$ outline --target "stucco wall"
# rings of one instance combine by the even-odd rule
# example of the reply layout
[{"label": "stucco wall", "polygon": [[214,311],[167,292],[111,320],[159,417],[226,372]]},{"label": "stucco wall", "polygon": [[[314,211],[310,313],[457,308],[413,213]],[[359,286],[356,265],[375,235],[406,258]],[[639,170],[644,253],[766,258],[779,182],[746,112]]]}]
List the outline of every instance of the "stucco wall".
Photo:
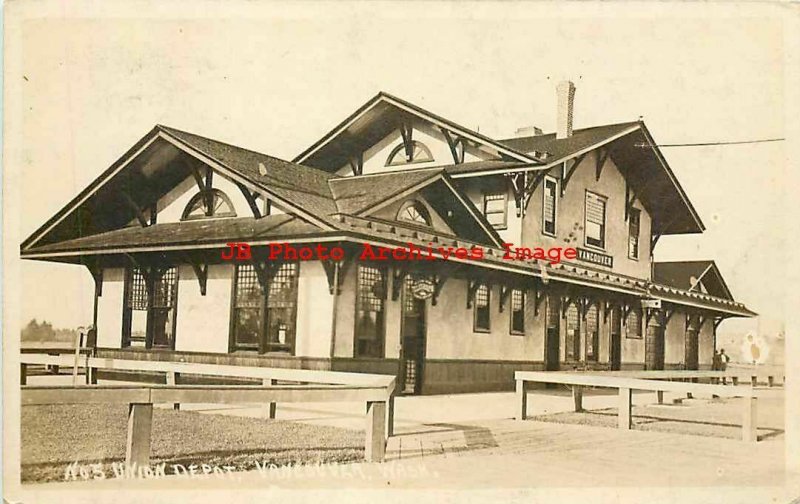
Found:
[{"label": "stucco wall", "polygon": [[103,281],[102,296],[98,297],[97,318],[97,345],[101,347],[120,348],[121,344],[122,324],[122,313],[124,290],[124,268],[108,268],[103,270]]},{"label": "stucco wall", "polygon": [[667,324],[665,332],[665,365],[686,364],[685,359],[685,344],[686,334],[685,327],[686,317],[684,313],[676,312],[672,316]]},{"label": "stucco wall", "polygon": [[331,328],[333,317],[333,297],[329,292],[327,278],[324,269],[319,261],[309,261],[300,263],[298,283],[298,299],[296,341],[296,348],[295,355],[313,357],[330,357]]},{"label": "stucco wall", "polygon": [[631,364],[644,365],[645,350],[644,329],[644,324],[642,320],[641,338],[633,338],[627,337],[627,329],[625,325],[622,326],[622,353],[621,360],[622,364]]},{"label": "stucco wall", "polygon": [[698,337],[699,353],[699,362],[700,366],[710,367],[712,363],[714,351],[714,331],[713,320],[706,320],[700,329]]},{"label": "stucco wall", "polygon": [[233,264],[209,265],[206,296],[201,296],[199,283],[191,266],[187,265],[181,266],[179,270],[178,303],[177,309],[175,342],[176,350],[184,351],[228,353],[233,266]]},{"label": "stucco wall", "polygon": [[517,216],[513,193],[509,185],[504,177],[496,177],[491,181],[487,181],[486,177],[476,178],[457,179],[456,183],[458,187],[470,200],[480,212],[483,212],[483,202],[484,194],[488,188],[497,189],[497,187],[506,187],[506,228],[496,230],[504,242],[514,244],[518,246],[522,243],[522,228],[523,222],[522,218]]},{"label": "stucco wall", "polygon": [[[628,223],[624,218],[625,198],[625,180],[610,158],[606,162],[599,181],[595,177],[596,156],[597,152],[593,151],[584,158],[569,181],[565,195],[557,197],[556,239],[542,233],[543,183],[538,186],[529,203],[522,225],[522,243],[526,246],[557,247],[579,247],[591,250],[597,250],[585,245],[584,227],[585,197],[587,189],[608,198],[606,209],[606,246],[604,251],[598,251],[614,257],[613,272],[644,278],[650,278],[649,241],[651,230],[650,216],[637,199],[633,207],[641,210],[640,239],[640,251],[638,260],[628,259]],[[561,172],[561,167],[555,167],[549,173],[559,179]],[[600,268],[604,267],[590,263],[585,264]]]}]

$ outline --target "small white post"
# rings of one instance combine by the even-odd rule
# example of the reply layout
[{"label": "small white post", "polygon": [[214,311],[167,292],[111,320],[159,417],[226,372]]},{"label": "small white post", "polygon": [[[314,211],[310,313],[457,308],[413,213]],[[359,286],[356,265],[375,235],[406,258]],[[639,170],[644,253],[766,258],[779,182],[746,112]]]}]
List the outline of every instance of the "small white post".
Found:
[{"label": "small white post", "polygon": [[[267,409],[266,414],[269,419],[275,419],[276,415],[276,408],[277,404],[274,402],[270,402]],[[275,385],[275,380],[273,379],[265,378],[261,380],[264,387],[269,387]]]},{"label": "small white post", "polygon": [[757,442],[757,397],[744,397],[743,400],[743,432],[742,430],[743,441],[748,442]]},{"label": "small white post", "polygon": [[365,452],[365,460],[368,462],[383,462],[385,458],[386,439],[385,435],[386,413],[386,402],[377,402],[369,401],[367,404],[366,427]]},{"label": "small white post", "polygon": [[516,382],[516,391],[517,413],[515,418],[518,420],[525,420],[527,417],[527,389],[525,380],[518,379]]},{"label": "small white post", "polygon": [[629,388],[619,388],[618,425],[619,429],[630,430],[632,426],[632,390]]},{"label": "small white post", "polygon": [[[175,386],[177,383],[177,379],[178,373],[173,371],[168,371],[166,375],[166,382],[168,385]],[[180,410],[180,403],[173,403],[173,410]]]},{"label": "small white post", "polygon": [[574,404],[574,411],[579,412],[583,411],[582,401],[583,395],[583,386],[573,385],[572,388],[572,393]]}]

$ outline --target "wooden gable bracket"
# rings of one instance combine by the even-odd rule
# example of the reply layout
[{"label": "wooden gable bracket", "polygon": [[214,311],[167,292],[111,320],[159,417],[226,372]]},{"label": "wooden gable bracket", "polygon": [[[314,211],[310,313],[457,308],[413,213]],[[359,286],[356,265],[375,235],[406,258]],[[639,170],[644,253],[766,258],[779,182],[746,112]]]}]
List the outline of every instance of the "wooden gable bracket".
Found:
[{"label": "wooden gable bracket", "polygon": [[146,264],[134,255],[129,253],[122,254],[128,259],[129,263],[138,269],[141,273],[149,287],[153,282],[153,274],[151,265]]},{"label": "wooden gable bracket", "polygon": [[363,174],[363,152],[359,152],[356,156],[350,158],[349,163],[354,176],[358,176]]},{"label": "wooden gable bracket", "polygon": [[252,212],[254,217],[257,219],[262,217],[261,211],[258,207],[257,197],[259,193],[257,192],[251,192],[243,183],[235,182],[237,186],[240,190],[245,198]]},{"label": "wooden gable bracket", "polygon": [[526,202],[525,199],[528,182],[528,176],[527,172],[514,172],[505,175],[509,181],[511,186],[515,204],[517,217],[523,217],[525,213]]},{"label": "wooden gable bracket", "polygon": [[561,188],[561,196],[563,197],[565,194],[567,186],[578,166],[582,161],[586,155],[586,152],[573,159],[569,169],[567,169],[567,165],[570,160],[565,161],[562,165]]},{"label": "wooden gable bracket", "polygon": [[400,126],[400,131],[405,149],[406,160],[410,162],[413,158],[413,147],[412,134],[413,130],[410,124],[402,123]]},{"label": "wooden gable bracket", "polygon": [[334,261],[330,259],[324,259],[320,261],[325,271],[329,289],[329,294],[333,295],[337,295],[341,294],[343,280],[348,270],[351,263],[343,260],[341,261]]},{"label": "wooden gable bracket", "polygon": [[[561,317],[564,318],[566,317],[566,313],[568,309],[573,303],[577,303],[578,308],[580,309],[581,304],[577,297],[570,297],[566,295],[562,295],[561,302]],[[579,315],[580,317],[580,312]]]},{"label": "wooden gable bracket", "polygon": [[603,322],[607,322],[610,314],[613,309],[618,305],[615,301],[606,301],[602,303],[603,318]]},{"label": "wooden gable bracket", "polygon": [[655,247],[660,238],[664,233],[677,219],[679,214],[675,212],[670,219],[662,229],[660,233],[653,234],[651,238],[650,248],[650,252],[652,256],[652,254]]},{"label": "wooden gable bracket", "polygon": [[627,326],[627,324],[628,316],[633,308],[633,304],[626,302],[625,301],[622,305],[622,324],[623,326]]},{"label": "wooden gable bracket", "polygon": [[598,150],[596,164],[596,181],[599,181],[604,167],[608,158],[610,154],[610,149],[606,148],[601,148],[603,149]]},{"label": "wooden gable bracket", "polygon": [[396,301],[399,299],[400,291],[404,282],[405,278],[409,274],[408,265],[402,264],[399,266],[395,265],[393,269],[392,280],[392,295],[391,297],[392,301]]},{"label": "wooden gable bracket", "polygon": [[103,275],[103,270],[100,266],[98,261],[94,261],[91,263],[85,264],[85,265],[92,276],[95,284],[95,293],[97,297],[102,297]]},{"label": "wooden gable bracket", "polygon": [[664,325],[666,328],[666,325],[672,317],[676,312],[676,311],[675,307],[668,307],[664,309],[665,318],[664,316]]},{"label": "wooden gable bracket", "polygon": [[207,216],[210,216],[213,211],[213,198],[210,190],[213,182],[213,170],[209,167],[206,171],[205,181],[200,173],[200,169],[197,163],[186,161],[185,164],[190,170],[199,190],[203,195],[204,209]]},{"label": "wooden gable bracket", "polygon": [[631,188],[629,183],[626,178],[625,187],[626,192],[625,201],[625,205],[624,218],[627,223],[629,217],[630,211],[636,199],[636,195]]},{"label": "wooden gable bracket", "polygon": [[[656,318],[662,316],[662,310],[653,308],[651,308],[646,309],[645,322],[645,329],[649,324],[649,323],[654,317],[658,320],[660,319]],[[666,321],[669,319],[663,318],[661,320],[663,326],[666,326]]]},{"label": "wooden gable bracket", "polygon": [[457,165],[464,162],[465,153],[465,149],[462,149],[461,153],[459,153],[457,147],[459,142],[461,142],[464,148],[464,141],[461,137],[457,136],[454,138],[446,128],[440,128],[441,131],[448,145],[455,164]]},{"label": "wooden gable bracket", "polygon": [[208,264],[203,264],[194,257],[188,253],[184,253],[183,256],[184,260],[191,265],[199,284],[201,296],[205,296],[207,292]]},{"label": "wooden gable bracket", "polygon": [[146,219],[142,210],[128,193],[124,191],[122,191],[123,198],[126,203],[135,213],[137,219],[142,227],[146,227],[150,225],[150,222]]},{"label": "wooden gable bracket", "polygon": [[256,273],[260,285],[264,294],[268,293],[269,282],[271,278],[280,265],[278,263],[263,261],[263,259],[258,259],[254,254],[250,261],[250,263],[253,267]]},{"label": "wooden gable bracket", "polygon": [[714,329],[714,333],[716,334],[717,328],[726,317],[725,317],[719,316],[721,317],[716,317],[715,316],[713,325]]},{"label": "wooden gable bracket", "polygon": [[472,308],[472,304],[474,300],[476,292],[480,286],[485,284],[485,281],[482,277],[477,279],[469,279],[468,283],[466,307],[468,309]]},{"label": "wooden gable bracket", "polygon": [[436,306],[438,302],[438,298],[444,285],[451,275],[448,274],[439,274],[434,276],[434,289],[431,300],[432,306]]}]

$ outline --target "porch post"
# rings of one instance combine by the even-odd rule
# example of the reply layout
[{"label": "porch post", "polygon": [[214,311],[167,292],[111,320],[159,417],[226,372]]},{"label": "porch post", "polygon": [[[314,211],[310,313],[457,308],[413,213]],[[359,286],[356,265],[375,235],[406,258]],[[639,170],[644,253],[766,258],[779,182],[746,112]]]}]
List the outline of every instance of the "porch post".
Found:
[{"label": "porch post", "polygon": [[516,382],[516,395],[517,409],[516,420],[525,420],[527,416],[527,388],[525,380],[518,379]]}]

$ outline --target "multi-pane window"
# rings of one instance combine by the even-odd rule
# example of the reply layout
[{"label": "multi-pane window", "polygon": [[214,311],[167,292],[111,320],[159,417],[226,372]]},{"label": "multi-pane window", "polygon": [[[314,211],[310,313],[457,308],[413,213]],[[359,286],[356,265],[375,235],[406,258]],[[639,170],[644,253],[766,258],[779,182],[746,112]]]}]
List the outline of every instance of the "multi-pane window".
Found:
[{"label": "multi-pane window", "polygon": [[511,298],[510,330],[511,334],[524,334],[525,328],[525,315],[524,317],[525,296],[524,291],[519,289],[513,289],[510,294]]},{"label": "multi-pane window", "polygon": [[233,330],[233,349],[250,350],[258,350],[262,329],[265,298],[254,266],[246,264],[238,264],[236,268],[236,275],[234,297]]},{"label": "multi-pane window", "polygon": [[566,313],[566,329],[565,352],[566,360],[578,360],[580,355],[580,320],[578,307],[575,303],[571,303],[567,308]]},{"label": "multi-pane window", "polygon": [[558,180],[552,177],[546,176],[544,180],[543,191],[543,232],[554,237],[556,233],[557,203]]},{"label": "multi-pane window", "polygon": [[407,150],[405,144],[401,143],[392,150],[386,162],[386,166],[393,166],[414,163],[421,163],[434,161],[431,151],[426,145],[418,141],[412,141],[410,150]]},{"label": "multi-pane window", "polygon": [[591,192],[587,191],[585,205],[585,234],[586,244],[600,248],[605,248],[605,229],[606,207],[606,198]]},{"label": "multi-pane window", "polygon": [[503,191],[501,192],[488,193],[484,194],[483,207],[483,212],[488,222],[496,229],[506,229],[507,225],[507,193]]},{"label": "multi-pane window", "polygon": [[482,284],[475,290],[474,311],[474,332],[490,332],[490,290],[487,284]]},{"label": "multi-pane window", "polygon": [[641,312],[635,309],[631,309],[627,316],[626,323],[626,338],[642,338],[642,333]]},{"label": "multi-pane window", "polygon": [[381,268],[360,264],[358,268],[358,278],[356,308],[356,322],[355,329],[356,345],[355,352],[357,357],[383,357],[385,324],[384,318],[385,308],[386,286],[385,270]]},{"label": "multi-pane window", "polygon": [[272,351],[293,352],[295,337],[295,328],[297,301],[297,281],[298,263],[284,263],[277,270],[269,281],[269,288],[267,296],[266,339],[266,351]]},{"label": "multi-pane window", "polygon": [[154,269],[149,272],[152,283],[148,283],[144,273],[137,266],[126,270],[126,296],[123,315],[123,347],[151,347],[174,348],[175,335],[174,337],[177,300],[178,275],[177,269],[173,267],[158,271]]},{"label": "multi-pane window", "polygon": [[594,303],[588,309],[586,313],[586,361],[598,361],[599,345],[599,316],[597,307]]},{"label": "multi-pane window", "polygon": [[630,209],[629,218],[629,257],[633,259],[639,259],[639,247],[640,225],[641,211],[638,209]]},{"label": "multi-pane window", "polygon": [[296,333],[297,289],[298,263],[284,263],[279,266],[270,277],[266,279],[268,287],[265,295],[258,277],[258,273],[253,265],[245,264],[237,264],[234,294],[233,333],[232,350],[257,350],[261,352],[284,352],[293,353]]}]

